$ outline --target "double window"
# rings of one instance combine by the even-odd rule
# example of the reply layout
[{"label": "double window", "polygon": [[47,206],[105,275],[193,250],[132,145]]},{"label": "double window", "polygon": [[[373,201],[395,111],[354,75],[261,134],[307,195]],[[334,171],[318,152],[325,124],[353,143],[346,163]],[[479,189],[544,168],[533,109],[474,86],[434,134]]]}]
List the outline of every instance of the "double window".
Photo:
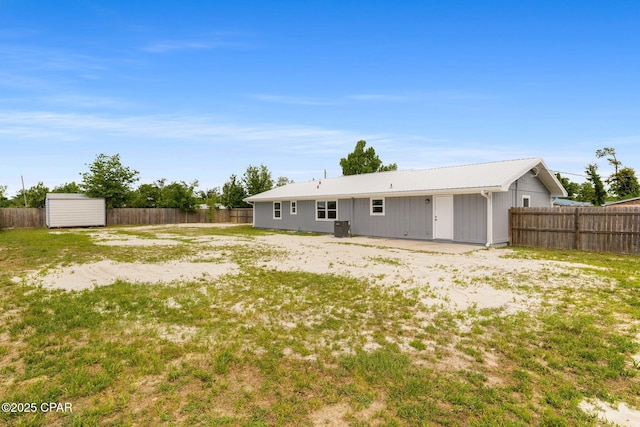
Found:
[{"label": "double window", "polygon": [[384,216],[385,212],[385,199],[383,198],[371,198],[370,201],[370,215]]},{"label": "double window", "polygon": [[316,201],[316,220],[333,220],[337,219],[337,201]]}]

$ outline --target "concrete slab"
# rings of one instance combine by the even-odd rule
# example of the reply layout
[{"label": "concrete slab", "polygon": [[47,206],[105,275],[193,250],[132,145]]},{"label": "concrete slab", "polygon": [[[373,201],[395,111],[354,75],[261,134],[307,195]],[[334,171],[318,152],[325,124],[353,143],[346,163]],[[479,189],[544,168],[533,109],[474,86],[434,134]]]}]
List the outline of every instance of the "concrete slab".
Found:
[{"label": "concrete slab", "polygon": [[343,238],[335,237],[331,237],[335,242],[339,242],[369,246],[396,248],[418,251],[453,254],[458,254],[467,253],[487,248],[483,245],[478,245],[459,243],[440,241],[430,241],[399,239],[384,238],[357,236],[355,237],[347,237]]}]

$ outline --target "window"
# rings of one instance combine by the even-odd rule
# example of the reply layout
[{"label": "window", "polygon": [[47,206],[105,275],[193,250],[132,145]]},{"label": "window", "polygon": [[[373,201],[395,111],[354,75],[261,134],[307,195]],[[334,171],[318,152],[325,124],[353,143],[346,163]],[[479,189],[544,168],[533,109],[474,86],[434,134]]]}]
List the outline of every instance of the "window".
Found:
[{"label": "window", "polygon": [[522,207],[530,207],[530,196],[528,195],[523,195],[522,198]]},{"label": "window", "polygon": [[370,214],[373,215],[377,215],[381,216],[385,214],[384,209],[385,200],[384,198],[372,199],[374,198],[370,199]]},{"label": "window", "polygon": [[337,201],[316,201],[316,220],[333,220],[337,219]]},{"label": "window", "polygon": [[281,219],[282,217],[282,208],[281,210],[282,205],[281,202],[273,202],[273,219]]},{"label": "window", "polygon": [[292,215],[296,215],[297,213],[297,201],[291,201],[290,204],[290,214]]}]

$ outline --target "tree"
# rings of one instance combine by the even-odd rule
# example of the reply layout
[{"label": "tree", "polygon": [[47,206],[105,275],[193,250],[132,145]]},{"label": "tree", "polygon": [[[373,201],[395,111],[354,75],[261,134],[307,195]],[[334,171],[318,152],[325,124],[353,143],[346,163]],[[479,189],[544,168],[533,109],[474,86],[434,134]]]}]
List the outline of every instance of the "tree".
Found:
[{"label": "tree", "polygon": [[161,190],[161,194],[159,203],[160,207],[167,208],[178,208],[183,211],[187,212],[191,212],[195,211],[197,203],[194,193],[194,189],[198,186],[198,181],[193,181],[190,185],[183,181],[179,182],[173,182],[164,186]]},{"label": "tree", "polygon": [[597,172],[597,164],[589,164],[586,169],[587,179],[592,185],[594,190],[593,196],[591,200],[588,200],[595,206],[602,206],[605,202],[607,194],[600,176]]},{"label": "tree", "polygon": [[340,163],[343,175],[352,175],[386,171],[397,170],[397,164],[393,163],[386,166],[384,165],[376,153],[374,148],[370,147],[365,150],[366,142],[367,141],[361,140],[356,143],[354,151],[348,154],[346,158],[341,158]]},{"label": "tree", "polygon": [[562,177],[560,173],[556,173],[556,176],[559,181],[567,192],[567,199],[573,199],[579,193],[580,189],[580,184],[570,181],[567,177]]},{"label": "tree", "polygon": [[262,164],[258,167],[249,164],[242,178],[242,182],[247,196],[252,196],[272,189],[274,185],[271,173],[265,165]]},{"label": "tree", "polygon": [[574,196],[574,200],[583,202],[587,202],[591,203],[595,196],[594,187],[590,181],[585,181],[579,185],[579,188],[577,192]]},{"label": "tree", "polygon": [[40,208],[44,208],[46,203],[46,194],[50,192],[48,187],[43,184],[43,182],[39,182],[38,184],[25,190],[20,190],[11,201],[11,206],[18,207]]},{"label": "tree", "polygon": [[75,182],[71,182],[69,183],[65,183],[56,187],[55,186],[51,192],[54,193],[80,193],[82,192],[80,186]]},{"label": "tree", "polygon": [[0,208],[3,207],[8,207],[10,202],[8,198],[6,197],[6,193],[8,186],[4,185],[0,185]]},{"label": "tree", "polygon": [[615,195],[618,200],[623,200],[629,198],[640,196],[640,185],[634,169],[627,167],[622,167],[606,181],[610,186],[610,191]]},{"label": "tree", "polygon": [[282,176],[277,178],[276,187],[279,187],[293,183],[294,183],[294,181],[289,179],[289,178]]},{"label": "tree", "polygon": [[140,208],[158,208],[161,196],[161,189],[164,185],[165,180],[161,179],[151,184],[141,184],[135,191],[130,199],[130,203],[131,207]]},{"label": "tree", "polygon": [[122,165],[119,154],[111,156],[104,154],[99,154],[93,163],[89,165],[89,172],[81,173],[83,180],[81,187],[87,196],[92,197],[100,197],[104,198],[108,208],[115,208],[125,206],[131,193],[131,187],[138,179],[138,172]]},{"label": "tree", "polygon": [[619,167],[621,166],[621,162],[617,160],[615,149],[610,147],[603,147],[605,148],[596,150],[596,157],[598,158],[607,157],[608,162],[615,168],[615,174],[617,175]]},{"label": "tree", "polygon": [[221,201],[222,205],[229,208],[246,207],[250,206],[242,200],[247,197],[246,191],[241,182],[240,183],[235,174],[232,174],[227,182],[223,185]]}]

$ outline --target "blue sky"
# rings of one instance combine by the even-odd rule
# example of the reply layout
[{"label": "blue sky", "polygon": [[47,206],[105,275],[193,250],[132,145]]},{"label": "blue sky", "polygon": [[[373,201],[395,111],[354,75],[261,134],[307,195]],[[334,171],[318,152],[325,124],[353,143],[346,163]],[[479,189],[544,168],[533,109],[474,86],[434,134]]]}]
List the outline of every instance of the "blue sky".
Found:
[{"label": "blue sky", "polygon": [[[142,184],[162,178],[189,182],[197,178],[201,189],[220,186],[234,173],[241,176],[249,164],[265,164],[275,175],[301,181],[342,174],[338,162],[363,138],[374,148],[385,164],[395,162],[401,170],[541,156],[552,170],[582,174],[587,163],[598,162],[603,177],[612,172],[604,159],[595,159],[595,149],[613,146],[624,165],[640,170],[640,1],[374,1],[70,1],[0,0],[0,185],[8,185],[9,196],[20,190],[20,175],[28,188],[42,181],[50,187],[77,180],[99,153],[120,154],[123,164],[139,171]],[[577,182],[581,176],[566,175]]]}]

